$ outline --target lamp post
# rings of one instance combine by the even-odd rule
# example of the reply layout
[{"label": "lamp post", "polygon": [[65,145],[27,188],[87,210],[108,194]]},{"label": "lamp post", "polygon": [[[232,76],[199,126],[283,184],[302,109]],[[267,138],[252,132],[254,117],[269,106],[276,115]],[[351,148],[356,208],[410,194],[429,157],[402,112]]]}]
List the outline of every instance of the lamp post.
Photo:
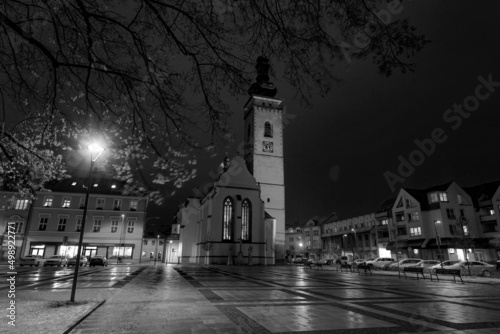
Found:
[{"label": "lamp post", "polygon": [[[88,146],[90,154],[90,168],[88,176],[88,181],[85,199],[85,203],[80,232],[79,240],[78,244],[77,255],[72,286],[70,301],[74,303],[77,281],[80,264],[84,231],[88,206],[89,194],[90,196],[92,170],[96,161],[105,149],[96,144],[92,144]],[[93,155],[94,152],[96,155],[94,159]]]},{"label": "lamp post", "polygon": [[171,251],[172,253],[171,248],[172,240],[169,240],[169,247],[168,252],[167,263],[167,265],[170,260],[171,254]]},{"label": "lamp post", "polygon": [[159,239],[160,235],[157,235],[156,247],[155,252],[154,266],[156,266],[156,262],[158,255],[158,247]]},{"label": "lamp post", "polygon": [[[355,243],[354,244],[354,248],[357,254],[358,251],[357,246],[357,240],[356,229],[353,228],[350,230],[354,232],[354,239]],[[353,262],[355,259],[355,254],[353,250]]]},{"label": "lamp post", "polygon": [[438,224],[441,222],[437,220],[434,220],[435,233],[437,246],[438,246],[438,260],[440,260],[441,266],[442,267],[443,267],[442,260],[440,254],[441,256],[441,250],[440,245],[441,243],[440,238],[437,231],[437,224]]}]

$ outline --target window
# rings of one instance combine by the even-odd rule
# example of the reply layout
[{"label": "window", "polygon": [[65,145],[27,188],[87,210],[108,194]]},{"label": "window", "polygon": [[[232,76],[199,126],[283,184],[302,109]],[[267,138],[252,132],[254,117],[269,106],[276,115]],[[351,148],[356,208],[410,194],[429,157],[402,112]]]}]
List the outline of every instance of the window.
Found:
[{"label": "window", "polygon": [[407,231],[405,226],[400,226],[402,227],[398,227],[397,230],[397,234],[398,236],[402,236],[407,235]]},{"label": "window", "polygon": [[313,248],[319,248],[319,240],[314,240],[313,243]]},{"label": "window", "polygon": [[463,204],[462,197],[460,194],[457,194],[457,201],[459,205],[462,205]]},{"label": "window", "polygon": [[405,212],[396,212],[395,214],[396,222],[400,222],[405,220],[404,213]]},{"label": "window", "polygon": [[233,203],[231,199],[227,197],[224,201],[223,208],[223,240],[232,240],[232,234],[233,214]]},{"label": "window", "polygon": [[156,240],[151,240],[151,244],[154,245],[156,244]]},{"label": "window", "polygon": [[16,210],[26,210],[28,206],[29,201],[27,200],[16,200],[15,209]]},{"label": "window", "polygon": [[138,203],[138,201],[136,200],[131,200],[130,203],[130,211],[137,211]]},{"label": "window", "polygon": [[289,237],[289,241],[292,242],[294,241],[294,238],[293,237]]},{"label": "window", "polygon": [[412,212],[408,214],[409,221],[412,222],[419,221],[419,213],[418,211],[416,212]]},{"label": "window", "polygon": [[58,225],[58,229],[56,230],[61,231],[65,231],[67,219],[67,217],[60,217],[59,220]]},{"label": "window", "polygon": [[127,231],[129,233],[133,233],[134,231],[135,224],[136,218],[128,218]]},{"label": "window", "polygon": [[406,207],[409,208],[415,207],[415,206],[412,200],[407,198],[405,199],[406,205]]},{"label": "window", "polygon": [[421,227],[411,227],[410,230],[410,236],[418,236],[422,234],[421,231]]},{"label": "window", "polygon": [[450,219],[456,219],[455,214],[453,209],[446,209],[447,217]]},{"label": "window", "polygon": [[115,199],[113,205],[113,210],[120,210],[121,206],[121,200],[119,199]]},{"label": "window", "polygon": [[92,232],[100,232],[102,220],[102,217],[94,217],[94,222]]},{"label": "window", "polygon": [[241,213],[242,221],[242,225],[241,230],[242,232],[241,239],[245,241],[246,240],[250,240],[250,233],[251,213],[251,205],[249,201],[250,200],[245,199],[242,204],[242,215]]},{"label": "window", "polygon": [[71,197],[63,197],[62,202],[62,207],[65,208],[69,208],[71,203]]},{"label": "window", "polygon": [[308,230],[305,231],[305,236],[310,236],[310,231]]},{"label": "window", "polygon": [[5,233],[8,233],[9,229],[10,226],[10,232],[20,233],[22,232],[23,222],[17,221],[15,222],[8,222],[6,225]]},{"label": "window", "polygon": [[430,196],[431,197],[430,200],[431,203],[435,203],[439,201],[439,198],[437,193],[431,193]]},{"label": "window", "polygon": [[104,207],[105,203],[105,199],[103,198],[97,198],[96,205],[96,209],[98,210],[102,210]]},{"label": "window", "polygon": [[264,135],[265,137],[269,137],[271,138],[273,137],[273,133],[272,126],[269,122],[266,122],[264,126]]},{"label": "window", "polygon": [[455,225],[449,225],[449,229],[451,234],[454,235],[459,235],[459,228]]},{"label": "window", "polygon": [[46,196],[44,200],[44,205],[42,206],[47,207],[52,207],[53,200],[52,196]]},{"label": "window", "polygon": [[47,225],[48,221],[48,217],[41,217],[40,219],[39,226],[38,230],[42,231],[46,230]]},{"label": "window", "polygon": [[447,193],[443,192],[440,192],[439,194],[439,198],[441,202],[448,202]]},{"label": "window", "polygon": [[388,219],[383,219],[381,222],[382,225],[388,225]]},{"label": "window", "polygon": [[82,218],[81,216],[77,216],[76,219],[76,223],[75,230],[76,232],[80,232],[82,227]]},{"label": "window", "polygon": [[85,197],[81,197],[79,203],[79,207],[80,209],[84,209],[85,205]]},{"label": "window", "polygon": [[118,228],[119,220],[119,218],[117,217],[112,217],[111,220],[111,231],[112,233],[116,233]]},{"label": "window", "polygon": [[148,240],[144,240],[143,243],[143,245],[148,245]]},{"label": "window", "polygon": [[319,235],[319,231],[318,230],[314,230],[313,233],[314,236],[318,236]]}]

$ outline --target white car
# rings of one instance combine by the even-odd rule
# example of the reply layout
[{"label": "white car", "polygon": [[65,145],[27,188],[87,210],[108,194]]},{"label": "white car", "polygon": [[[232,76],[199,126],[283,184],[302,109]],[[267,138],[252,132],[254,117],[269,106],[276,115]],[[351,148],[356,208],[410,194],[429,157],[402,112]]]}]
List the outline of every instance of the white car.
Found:
[{"label": "white car", "polygon": [[387,270],[397,270],[401,270],[405,267],[411,266],[415,265],[420,262],[424,260],[416,258],[405,258],[407,259],[402,259],[397,262],[395,260],[394,262],[382,267],[382,269]]},{"label": "white car", "polygon": [[43,266],[61,266],[63,267],[67,265],[68,260],[65,256],[59,255],[54,255],[48,258],[47,258]]},{"label": "white car", "polygon": [[424,271],[428,271],[432,270],[432,267],[440,264],[440,261],[438,260],[423,260],[419,262],[412,266],[410,267],[415,267],[424,268]]},{"label": "white car", "polygon": [[444,269],[452,269],[449,267],[461,261],[458,260],[447,260],[440,263],[439,262],[436,264],[428,268],[431,270],[443,268]]},{"label": "white car", "polygon": [[26,255],[20,259],[20,263],[19,264],[21,267],[25,265],[28,266],[40,266],[41,263],[43,265],[45,261],[45,259],[43,256],[39,255]]},{"label": "white car", "polygon": [[374,267],[379,269],[383,267],[383,266],[392,262],[395,261],[393,258],[384,257],[380,257],[373,260],[366,261],[366,265]]}]

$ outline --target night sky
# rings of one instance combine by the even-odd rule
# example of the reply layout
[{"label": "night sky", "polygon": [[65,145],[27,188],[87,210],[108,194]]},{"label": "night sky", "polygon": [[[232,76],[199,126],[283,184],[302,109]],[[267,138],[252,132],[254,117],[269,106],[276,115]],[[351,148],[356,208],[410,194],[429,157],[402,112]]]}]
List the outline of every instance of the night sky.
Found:
[{"label": "night sky", "polygon": [[[327,97],[314,96],[312,109],[305,109],[295,100],[287,83],[277,77],[271,78],[278,88],[277,97],[285,99],[288,113],[294,116],[285,127],[285,176],[287,225],[297,221],[303,224],[313,216],[335,212],[343,219],[374,212],[385,199],[395,196],[400,187],[423,188],[454,180],[463,187],[500,179],[500,47],[497,35],[500,31],[500,3],[496,1],[403,1],[404,10],[396,19],[408,17],[419,33],[424,35],[432,42],[411,60],[417,64],[415,73],[395,73],[389,77],[382,76],[370,60],[337,64],[337,75],[339,79]],[[170,224],[179,204],[187,196],[192,194],[192,188],[210,181],[209,172],[216,170],[226,152],[233,157],[243,137],[243,106],[249,96],[227,98],[233,112],[232,129],[235,136],[234,142],[217,150],[221,154],[212,158],[200,154],[197,178],[190,182],[160,208],[151,206],[149,216],[161,216],[163,222]],[[399,156],[407,160],[412,152],[419,148],[414,142],[430,139],[435,128],[442,143],[437,143],[434,151],[401,182],[395,181],[393,192],[383,173],[390,172],[398,176]],[[457,113],[452,110],[455,104],[463,104],[465,99],[473,110],[468,118],[461,116],[459,125]],[[479,90],[482,100],[475,98],[480,76],[496,83],[490,84],[491,91],[484,87]],[[270,59],[271,64],[279,67],[277,59]],[[479,101],[479,106],[473,106],[474,101]]]}]

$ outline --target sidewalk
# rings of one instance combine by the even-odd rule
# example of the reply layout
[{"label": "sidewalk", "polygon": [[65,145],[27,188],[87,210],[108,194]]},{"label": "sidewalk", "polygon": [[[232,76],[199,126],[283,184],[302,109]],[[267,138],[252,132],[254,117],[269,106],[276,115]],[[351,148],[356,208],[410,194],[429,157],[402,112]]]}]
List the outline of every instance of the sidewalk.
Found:
[{"label": "sidewalk", "polygon": [[173,333],[235,333],[238,329],[228,318],[185,279],[175,271],[172,265],[159,264],[147,268],[117,292],[100,307],[74,329],[70,333],[156,333],[154,334],[166,332]]}]

